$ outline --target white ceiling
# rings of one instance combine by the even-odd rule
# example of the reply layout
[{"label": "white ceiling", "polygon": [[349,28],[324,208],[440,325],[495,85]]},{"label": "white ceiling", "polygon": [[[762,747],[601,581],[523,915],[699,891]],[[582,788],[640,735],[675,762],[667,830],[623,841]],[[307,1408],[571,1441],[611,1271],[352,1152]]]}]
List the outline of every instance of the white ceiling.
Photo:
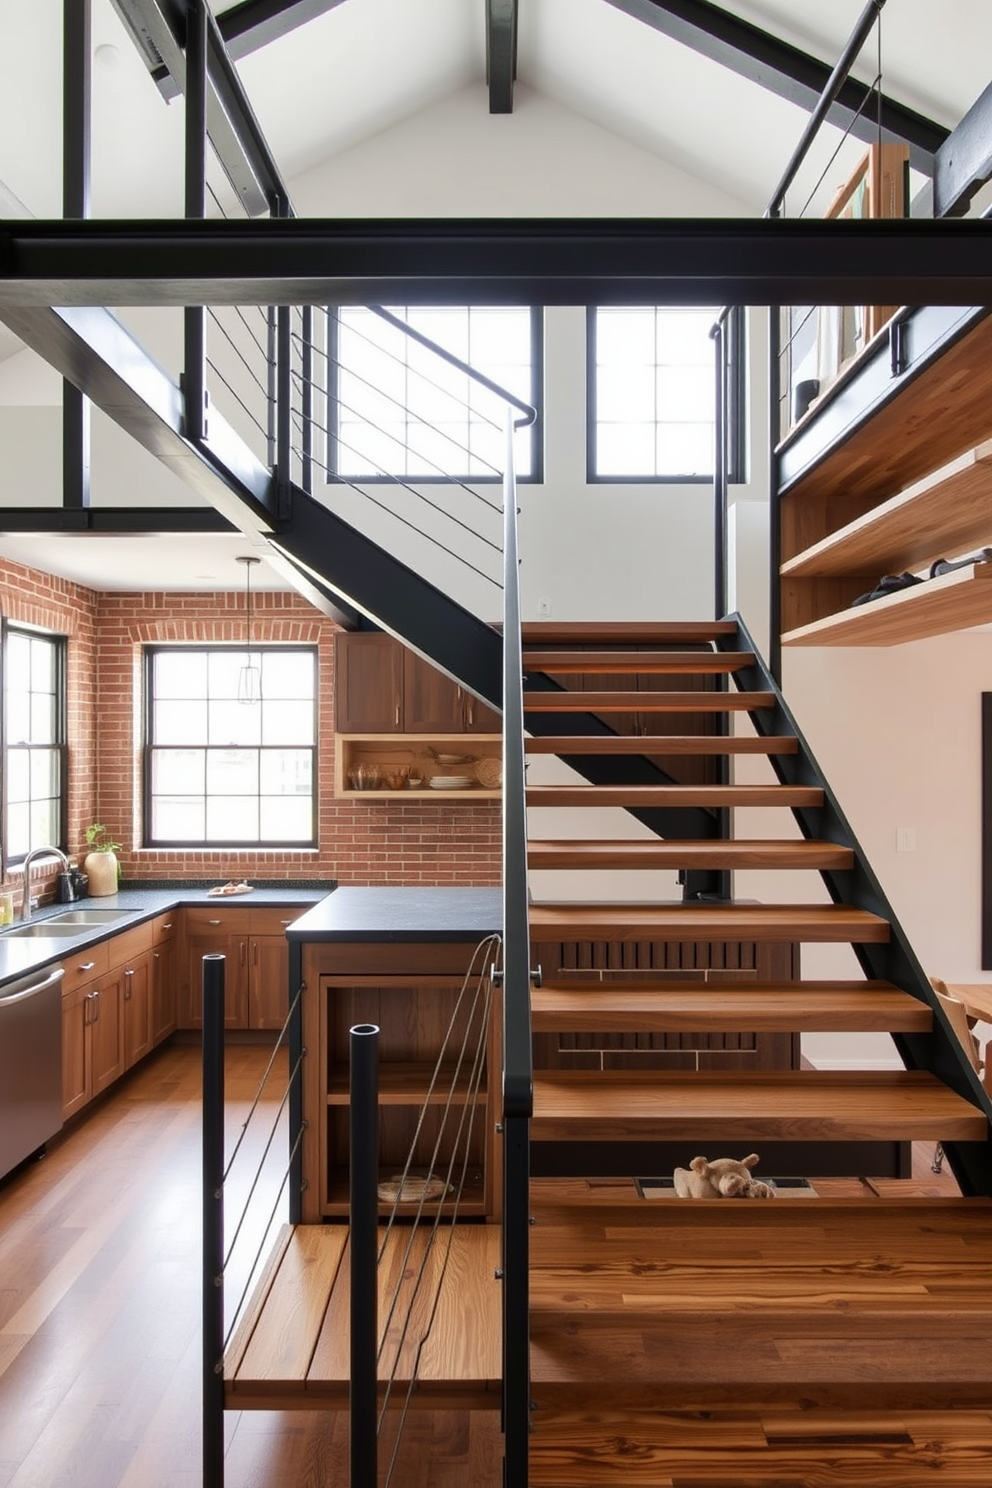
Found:
[{"label": "white ceiling", "polygon": [[[519,82],[762,212],[806,120],[803,112],[698,56],[601,0],[520,0]],[[240,75],[285,178],[291,182],[315,166],[485,77],[485,0],[346,0],[336,8],[239,62]],[[163,102],[109,0],[93,0],[93,214],[99,216],[178,215],[182,209],[183,107]],[[0,0],[0,215],[59,215],[61,187],[61,0]],[[882,14],[883,84],[886,93],[952,127],[986,85],[992,66],[992,7],[987,0],[941,0],[937,24],[935,0],[889,0]],[[45,568],[103,587],[209,588],[241,583],[234,557],[244,539],[197,539],[197,562],[189,564],[189,539],[44,539]],[[862,10],[861,0],[721,0],[725,7],[833,64]],[[838,140],[837,131],[826,130],[804,180],[809,189]],[[19,558],[29,547],[38,564],[36,539],[0,540],[0,553]],[[857,75],[870,82],[876,65],[872,42]],[[20,345],[0,326],[0,359]],[[829,195],[847,170],[836,167],[822,189]],[[218,13],[232,0],[214,0]]]}]

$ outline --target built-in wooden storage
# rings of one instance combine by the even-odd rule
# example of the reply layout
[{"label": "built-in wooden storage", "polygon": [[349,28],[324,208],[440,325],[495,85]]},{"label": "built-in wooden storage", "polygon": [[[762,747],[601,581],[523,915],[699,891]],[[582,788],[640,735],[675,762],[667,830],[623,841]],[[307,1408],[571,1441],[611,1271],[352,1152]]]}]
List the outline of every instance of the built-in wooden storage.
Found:
[{"label": "built-in wooden storage", "polygon": [[[380,1182],[402,1173],[412,1141],[414,1170],[431,1167],[446,1174],[452,1161],[451,1183],[462,1191],[457,1203],[459,1217],[492,1217],[498,1210],[492,1083],[500,1068],[500,1018],[495,994],[487,1011],[483,996],[472,991],[459,1003],[459,995],[477,942],[375,943],[309,943],[304,946],[303,979],[314,994],[304,1000],[304,1044],[318,1055],[306,1061],[304,1105],[314,1116],[304,1133],[304,1168],[308,1179],[303,1201],[305,1223],[346,1216],[348,1209],[349,1073],[349,1029],[368,1022],[379,1027]],[[473,1078],[474,1049],[484,1041],[477,1079]],[[439,1051],[446,1046],[450,1050],[432,1087]],[[454,1077],[464,1039],[467,1050],[460,1075]],[[450,1213],[455,1201],[452,1196],[441,1201],[442,1210]],[[383,1199],[383,1214],[392,1206]]]},{"label": "built-in wooden storage", "polygon": [[[500,799],[501,791],[498,786],[486,787],[478,777],[481,764],[483,779],[499,779],[502,746],[500,735],[444,735],[436,734],[398,735],[390,734],[338,735],[336,741],[335,792],[337,796],[373,801],[377,798],[431,799],[436,802],[453,799],[479,798]],[[465,778],[465,787],[440,790],[429,785],[433,777]],[[371,788],[356,788],[356,770],[363,765],[366,780],[370,769],[377,771],[378,784]],[[398,779],[398,772],[410,770],[410,778],[421,782],[415,789]]]},{"label": "built-in wooden storage", "polygon": [[202,958],[211,953],[225,956],[225,1026],[231,1029],[279,1030],[283,1025],[288,1008],[288,948],[284,930],[303,912],[304,906],[251,908],[218,902],[217,906],[187,908],[184,912],[185,972],[181,993],[182,1005],[180,1027],[193,1028],[202,1026]]},{"label": "built-in wooden storage", "polygon": [[178,926],[179,911],[174,911],[159,917],[152,922],[152,1026],[153,1042],[155,1047],[177,1028],[177,1001],[178,985],[177,966]]},{"label": "built-in wooden storage", "polygon": [[335,640],[335,726],[337,734],[387,734],[442,735],[462,733],[499,734],[501,727],[500,715],[413,652],[390,637],[378,632],[345,632]]},{"label": "built-in wooden storage", "polygon": [[[818,415],[837,435],[806,468],[791,475],[788,457],[781,462],[788,477],[780,499],[782,640],[784,645],[890,645],[967,628],[992,621],[992,564],[978,563],[929,579],[929,568],[937,559],[958,559],[992,543],[992,318],[984,317],[898,388],[898,396],[883,400],[844,437],[843,412],[826,405]],[[924,582],[857,606],[851,601],[873,589],[883,574],[919,572]]]}]

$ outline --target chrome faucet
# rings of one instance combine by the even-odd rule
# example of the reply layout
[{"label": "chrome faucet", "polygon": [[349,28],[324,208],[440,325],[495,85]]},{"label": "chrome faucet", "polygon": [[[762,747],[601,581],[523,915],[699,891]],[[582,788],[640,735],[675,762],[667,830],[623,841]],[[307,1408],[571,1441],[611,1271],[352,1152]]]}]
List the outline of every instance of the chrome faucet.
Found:
[{"label": "chrome faucet", "polygon": [[30,887],[30,869],[32,864],[36,859],[48,856],[57,857],[61,862],[63,871],[69,871],[69,857],[55,846],[40,846],[29,851],[23,862],[23,898],[21,910],[21,919],[25,921],[30,919],[32,906]]}]

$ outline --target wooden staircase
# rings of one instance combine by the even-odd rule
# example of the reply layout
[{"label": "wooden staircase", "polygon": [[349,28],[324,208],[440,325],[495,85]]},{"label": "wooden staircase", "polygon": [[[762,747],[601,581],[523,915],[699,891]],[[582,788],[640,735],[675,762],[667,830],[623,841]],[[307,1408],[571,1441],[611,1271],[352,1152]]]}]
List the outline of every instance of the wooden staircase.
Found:
[{"label": "wooden staircase", "polygon": [[[548,1488],[624,1483],[676,1488],[952,1484],[992,1483],[992,1186],[974,1175],[989,1172],[989,1110],[906,945],[820,784],[804,768],[760,785],[733,782],[729,762],[762,753],[773,764],[808,759],[773,690],[754,684],[755,658],[731,620],[708,625],[524,625],[524,697],[532,778],[548,755],[559,755],[581,778],[527,785],[528,808],[625,809],[656,835],[570,837],[561,829],[528,843],[530,870],[709,874],[710,884],[737,870],[815,870],[827,884],[830,903],[814,878],[807,903],[643,895],[619,904],[605,895],[547,902],[538,887],[530,917],[532,947],[544,966],[532,999],[535,1057],[531,1255],[532,1483]],[[818,1195],[759,1203],[641,1198],[632,1176],[671,1173],[671,1159],[787,1150],[804,1152]],[[852,1170],[820,1179],[817,1158],[833,1144],[969,1143],[957,1172],[966,1196],[928,1197],[906,1179]],[[801,1031],[891,1032],[910,1066],[904,1070],[811,1070],[795,1058]],[[866,973],[861,980],[805,981],[795,975],[800,946],[816,942],[851,943]],[[734,811],[785,807],[794,812],[803,837],[734,836]],[[765,1035],[794,1052],[786,1067],[760,1068],[748,1057]],[[731,732],[742,713],[759,722],[756,733]],[[721,691],[713,679],[737,677],[739,690]],[[858,885],[857,903],[838,890]],[[626,1148],[633,1167],[615,1166]]]}]

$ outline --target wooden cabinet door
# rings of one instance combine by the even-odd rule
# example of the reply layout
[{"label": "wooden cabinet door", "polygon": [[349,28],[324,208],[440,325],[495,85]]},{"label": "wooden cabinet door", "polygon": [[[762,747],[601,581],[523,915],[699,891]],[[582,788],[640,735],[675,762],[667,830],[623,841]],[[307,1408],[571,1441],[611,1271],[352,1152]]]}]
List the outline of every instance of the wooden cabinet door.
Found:
[{"label": "wooden cabinet door", "polygon": [[152,1010],[152,1043],[156,1046],[175,1030],[177,1023],[176,945],[174,940],[161,940],[152,953],[151,1002]]},{"label": "wooden cabinet door", "polygon": [[502,730],[502,714],[478,699],[472,692],[462,689],[464,726],[466,732],[501,735]]},{"label": "wooden cabinet door", "polygon": [[62,997],[62,1116],[65,1121],[82,1108],[90,1098],[90,1089],[87,1053],[87,1025],[91,1010],[92,989],[81,984]]},{"label": "wooden cabinet door", "polygon": [[258,936],[251,939],[249,950],[249,1007],[248,1026],[253,1029],[281,1030],[286,1018],[288,1007],[289,948],[285,937],[273,936]]},{"label": "wooden cabinet door", "polygon": [[87,1030],[91,1060],[92,1096],[98,1095],[120,1077],[124,1070],[122,975],[116,972],[101,979],[94,991],[93,1008]]},{"label": "wooden cabinet door", "polygon": [[187,937],[187,1006],[182,1022],[182,1027],[202,1027],[202,957],[211,954],[225,955],[225,1028],[244,1029],[248,1027],[247,995],[247,963],[248,939],[246,935],[219,933],[215,935],[194,934]]},{"label": "wooden cabinet door", "polygon": [[403,702],[402,725],[404,732],[413,734],[448,733],[464,731],[463,690],[448,677],[411,651],[405,651],[403,658]]},{"label": "wooden cabinet door", "polygon": [[403,648],[390,637],[377,633],[354,632],[337,635],[335,642],[335,726],[338,733],[380,733],[399,732],[403,727]]},{"label": "wooden cabinet door", "polygon": [[152,1028],[152,952],[147,952],[123,967],[121,976],[124,1054],[124,1068],[128,1069],[152,1050],[153,1045]]}]

